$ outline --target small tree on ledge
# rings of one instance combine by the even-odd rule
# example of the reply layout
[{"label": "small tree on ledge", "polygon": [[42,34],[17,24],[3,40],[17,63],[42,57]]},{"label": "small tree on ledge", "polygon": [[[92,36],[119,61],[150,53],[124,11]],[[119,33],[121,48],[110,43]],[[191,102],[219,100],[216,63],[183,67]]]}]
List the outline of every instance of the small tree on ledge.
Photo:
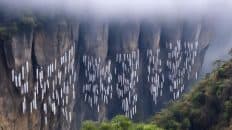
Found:
[{"label": "small tree on ledge", "polygon": [[218,68],[225,62],[221,60],[217,60],[213,62],[214,67]]}]

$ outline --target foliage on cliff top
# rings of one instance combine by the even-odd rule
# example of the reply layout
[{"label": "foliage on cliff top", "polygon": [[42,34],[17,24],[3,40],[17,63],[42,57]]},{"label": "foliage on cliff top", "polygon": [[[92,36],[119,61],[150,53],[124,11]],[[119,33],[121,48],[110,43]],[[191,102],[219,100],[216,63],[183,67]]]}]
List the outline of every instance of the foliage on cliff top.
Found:
[{"label": "foliage on cliff top", "polygon": [[0,39],[4,40],[8,39],[15,33],[23,31],[27,31],[33,29],[35,26],[36,28],[36,18],[31,14],[25,14],[17,16],[10,18],[6,18],[6,16],[0,16],[0,17],[2,20],[0,22]]},{"label": "foliage on cliff top", "polygon": [[164,109],[159,113],[154,116],[151,121],[154,124],[156,124],[166,130],[232,130],[232,58],[230,61],[223,63],[222,61],[222,65],[216,69],[208,76],[194,87],[192,91],[185,95],[178,101],[172,103],[165,109]]},{"label": "foliage on cliff top", "polygon": [[45,14],[34,12],[33,12],[29,10],[22,10],[13,12],[6,9],[1,9],[0,7],[0,40],[9,40],[15,33],[30,32],[34,29],[40,29],[49,28],[51,24],[52,25],[58,23],[61,25],[62,23],[65,24],[67,20],[68,21],[72,21],[64,15],[62,14],[52,14],[54,13]]},{"label": "foliage on cliff top", "polygon": [[132,122],[132,121],[124,116],[118,115],[120,116],[117,116],[110,121],[98,122],[89,121],[85,121],[82,125],[82,126],[81,130],[164,130],[152,124],[136,123]]}]

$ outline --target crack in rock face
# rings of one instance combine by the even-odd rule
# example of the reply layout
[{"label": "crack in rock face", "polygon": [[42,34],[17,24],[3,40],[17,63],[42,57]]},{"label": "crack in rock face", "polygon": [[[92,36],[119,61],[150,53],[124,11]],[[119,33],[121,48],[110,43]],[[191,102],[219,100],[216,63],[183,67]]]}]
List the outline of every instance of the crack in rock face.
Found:
[{"label": "crack in rock face", "polygon": [[83,120],[99,120],[109,119],[119,114],[123,114],[135,120],[144,120],[162,108],[168,101],[179,99],[181,95],[192,82],[198,79],[200,70],[203,62],[205,52],[210,41],[211,35],[211,31],[206,23],[192,22],[185,22],[181,21],[164,23],[152,21],[125,21],[107,22],[95,20],[95,19],[83,22],[60,19],[55,19],[45,23],[42,27],[33,27],[29,29],[21,29],[19,32],[12,35],[9,40],[0,40],[1,49],[0,64],[0,68],[2,72],[0,76],[0,88],[2,89],[0,99],[0,104],[5,107],[1,107],[0,112],[7,113],[6,115],[1,115],[3,121],[3,128],[8,129],[14,129],[10,124],[14,124],[14,126],[24,130],[31,129],[79,129]]},{"label": "crack in rock face", "polygon": [[[73,37],[73,30],[70,23],[55,23],[52,27],[43,29],[31,28],[24,29],[20,28],[19,32],[13,34],[9,40],[3,41],[1,51],[4,57],[1,57],[2,63],[1,69],[10,72],[4,76],[11,82],[7,82],[1,78],[3,82],[2,87],[7,86],[8,90],[2,98],[2,99],[7,98],[7,94],[11,93],[12,98],[7,100],[13,100],[15,110],[9,113],[4,119],[8,122],[12,122],[12,126],[2,126],[7,129],[11,129],[14,126],[19,127],[18,129],[65,129],[70,128],[70,122],[72,121],[73,109],[76,94],[75,92],[75,88],[77,77],[75,66],[75,45]],[[6,106],[7,109],[12,106]]]},{"label": "crack in rock face", "polygon": [[79,67],[80,66],[79,84],[78,93],[81,103],[77,104],[77,109],[83,109],[83,111],[78,111],[77,116],[78,120],[83,120],[87,117],[90,117],[101,120],[106,117],[105,113],[105,106],[109,101],[110,97],[112,97],[112,86],[111,82],[112,78],[111,69],[111,60],[107,58],[108,48],[108,24],[106,23],[87,21],[80,25],[79,47],[80,53]]}]

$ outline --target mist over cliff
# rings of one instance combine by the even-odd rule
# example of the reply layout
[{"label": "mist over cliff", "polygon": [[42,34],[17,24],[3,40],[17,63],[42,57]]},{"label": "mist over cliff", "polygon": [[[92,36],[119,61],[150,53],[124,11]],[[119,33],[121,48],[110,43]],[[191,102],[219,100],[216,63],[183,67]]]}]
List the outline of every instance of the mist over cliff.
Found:
[{"label": "mist over cliff", "polygon": [[64,12],[70,14],[82,16],[80,19],[84,16],[92,15],[94,17],[104,18],[127,17],[134,17],[138,18],[147,17],[168,17],[177,18],[186,17],[194,19],[204,16],[204,15],[215,16],[217,17],[223,15],[229,16],[231,10],[232,2],[224,0],[193,0],[195,1],[175,0],[133,0],[133,2],[129,0],[106,0],[108,1],[102,0],[32,0],[34,1],[28,0],[1,0],[0,3],[6,7],[16,9],[26,10],[30,9],[46,13],[57,12]]},{"label": "mist over cliff", "polygon": [[123,1],[83,0],[74,1],[70,0],[42,0],[38,1],[22,0],[0,0],[0,68],[1,72],[0,79],[0,87],[3,91],[0,97],[0,104],[5,104],[0,107],[0,112],[8,114],[0,114],[2,122],[1,126],[6,129],[14,129],[13,126],[23,130],[30,129],[79,129],[83,120],[94,120],[99,121],[110,119],[116,115],[123,114],[132,119],[138,121],[145,120],[165,106],[171,101],[179,99],[184,92],[198,79],[204,63],[203,72],[208,71],[215,56],[226,55],[226,50],[231,46],[230,39],[232,30],[231,26],[232,20],[229,16],[231,9],[231,2],[227,1],[207,0],[200,0],[189,2],[182,0],[178,1],[168,0]]},{"label": "mist over cliff", "polygon": [[215,36],[210,45],[206,54],[206,55],[202,71],[204,72],[202,73],[208,73],[214,68],[213,66],[213,62],[216,60],[225,60],[230,58],[228,57],[230,57],[228,53],[229,51],[232,47],[232,38],[231,40],[232,32],[232,25],[230,21],[230,18],[225,16],[225,14],[222,14],[222,15],[220,18],[219,22],[216,23],[214,27],[215,27]]}]

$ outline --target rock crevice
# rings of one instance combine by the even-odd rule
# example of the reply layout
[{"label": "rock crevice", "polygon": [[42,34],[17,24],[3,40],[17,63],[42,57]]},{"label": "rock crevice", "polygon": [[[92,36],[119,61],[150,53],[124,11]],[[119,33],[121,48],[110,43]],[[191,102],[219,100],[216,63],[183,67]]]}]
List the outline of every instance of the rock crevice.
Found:
[{"label": "rock crevice", "polygon": [[[12,35],[9,40],[1,40],[0,59],[0,86],[1,90],[0,103],[1,104],[0,125],[3,129],[20,129],[24,130],[28,129],[79,129],[82,121],[87,119],[96,120],[102,120],[113,117],[118,114],[125,114],[135,120],[143,120],[160,110],[169,100],[177,99],[180,95],[179,89],[183,89],[181,85],[187,86],[198,77],[195,75],[200,71],[204,57],[204,54],[210,41],[210,27],[202,23],[186,23],[180,22],[163,24],[156,22],[150,22],[132,21],[124,22],[120,21],[112,23],[88,21],[79,24],[79,21],[51,20],[39,28],[23,29]],[[182,78],[178,73],[189,75],[189,79]],[[173,68],[185,68],[186,62],[189,62],[185,70],[179,71]],[[30,110],[30,106],[35,106],[36,99],[36,109]],[[16,78],[11,75],[20,75],[20,80]],[[99,96],[98,101],[94,101],[96,97],[93,96]],[[65,105],[58,104],[58,97],[60,103],[64,102]],[[19,88],[15,81],[20,82]],[[26,109],[21,105],[25,103]],[[73,73],[72,66],[75,70]],[[91,68],[94,73],[90,72]]]}]

